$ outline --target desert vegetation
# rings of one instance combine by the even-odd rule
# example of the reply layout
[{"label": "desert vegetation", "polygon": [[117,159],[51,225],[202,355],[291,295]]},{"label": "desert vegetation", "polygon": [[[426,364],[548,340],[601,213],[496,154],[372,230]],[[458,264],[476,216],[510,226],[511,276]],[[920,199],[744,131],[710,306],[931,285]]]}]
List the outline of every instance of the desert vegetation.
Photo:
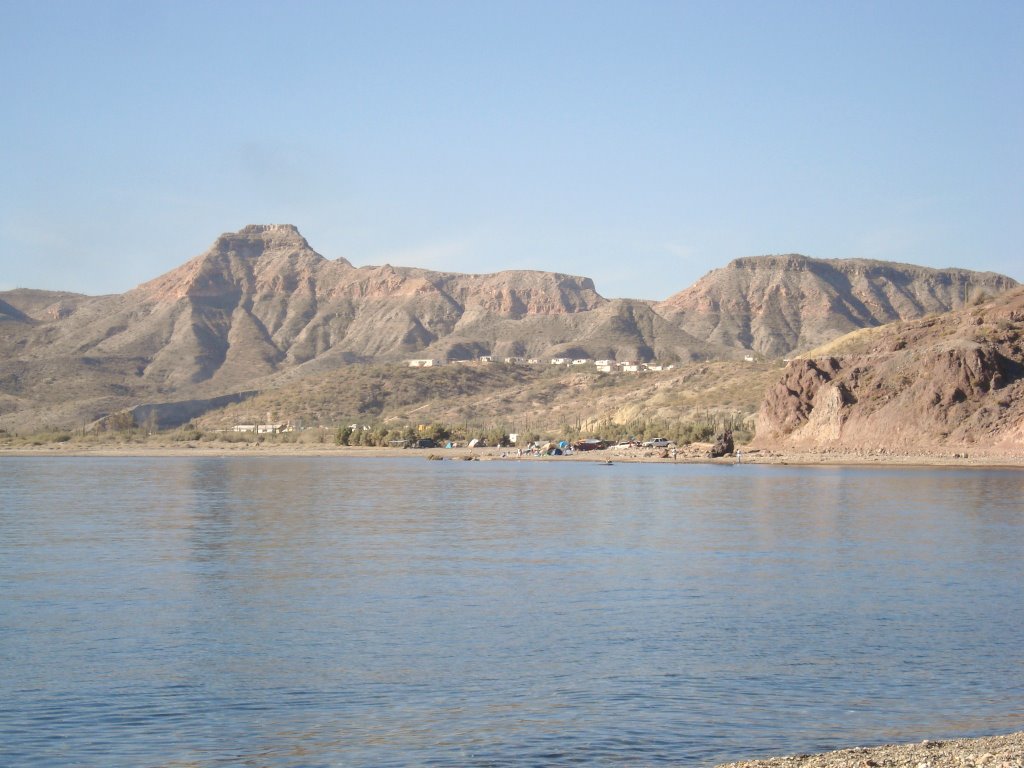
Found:
[{"label": "desert vegetation", "polygon": [[754,415],[769,383],[778,377],[780,362],[765,363],[690,363],[669,371],[634,374],[611,374],[546,365],[473,364],[417,369],[397,365],[351,366],[320,376],[305,378],[196,419],[197,427],[205,432],[226,430],[237,424],[286,423],[299,431],[314,427],[327,430],[348,445],[352,440],[382,444],[442,430],[457,438],[519,434],[573,438],[596,436],[611,440],[657,435],[685,442],[699,441],[727,425],[739,436],[750,434]]},{"label": "desert vegetation", "polygon": [[[288,443],[384,447],[423,438],[464,443],[478,437],[493,446],[507,443],[512,433],[527,441],[597,437],[612,442],[664,437],[680,445],[708,441],[724,429],[731,429],[740,443],[753,437],[753,418],[767,383],[778,376],[779,364],[717,363],[686,364],[674,370],[636,374],[611,374],[546,365],[471,364],[419,369],[396,365],[352,365],[316,377],[306,377],[204,415],[182,426],[161,430],[151,416],[139,424],[128,411],[117,412],[96,423],[62,429],[50,427],[24,432],[0,432],[0,446],[14,447],[66,442],[76,445],[213,443]],[[236,425],[279,424],[282,431],[262,434],[235,431]]]}]

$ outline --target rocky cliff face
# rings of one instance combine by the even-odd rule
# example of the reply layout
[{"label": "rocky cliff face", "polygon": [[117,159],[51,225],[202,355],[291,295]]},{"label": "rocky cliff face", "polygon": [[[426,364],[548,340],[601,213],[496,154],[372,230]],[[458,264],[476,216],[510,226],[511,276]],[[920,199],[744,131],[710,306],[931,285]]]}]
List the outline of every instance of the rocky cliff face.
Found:
[{"label": "rocky cliff face", "polygon": [[779,357],[810,348],[855,329],[949,311],[985,295],[994,296],[1017,285],[1007,276],[956,269],[935,269],[867,260],[820,260],[797,255],[738,258],[723,269],[713,271],[692,286],[657,305],[656,310],[694,336],[725,347],[749,349],[767,357]]},{"label": "rocky cliff face", "polygon": [[836,341],[826,356],[795,360],[788,366],[782,379],[768,391],[758,417],[757,442],[763,446],[917,453],[958,450],[977,454],[1024,450],[1024,289],[1015,289],[988,302],[939,317],[898,323]]}]

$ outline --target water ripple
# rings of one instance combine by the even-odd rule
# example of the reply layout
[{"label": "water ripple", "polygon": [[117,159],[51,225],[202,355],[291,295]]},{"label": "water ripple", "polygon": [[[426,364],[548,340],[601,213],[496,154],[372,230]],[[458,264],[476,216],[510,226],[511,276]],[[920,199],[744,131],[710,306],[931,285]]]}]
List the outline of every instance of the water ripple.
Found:
[{"label": "water ripple", "polygon": [[0,764],[23,766],[451,766],[702,765],[752,754],[805,752],[853,743],[982,733],[1024,727],[1023,633],[1024,531],[1021,473],[947,470],[865,470],[637,465],[596,476],[577,465],[316,459],[6,459],[0,460],[0,692]]}]

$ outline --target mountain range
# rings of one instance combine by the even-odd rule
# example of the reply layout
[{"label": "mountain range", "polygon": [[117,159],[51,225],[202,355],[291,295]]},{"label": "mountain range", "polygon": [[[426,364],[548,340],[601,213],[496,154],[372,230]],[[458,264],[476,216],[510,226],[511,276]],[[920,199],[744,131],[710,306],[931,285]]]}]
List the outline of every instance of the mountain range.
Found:
[{"label": "mountain range", "polygon": [[590,278],[543,271],[507,271],[491,274],[461,274],[387,265],[356,267],[342,258],[328,259],[316,252],[292,225],[252,225],[219,237],[206,252],[124,294],[101,296],[28,289],[0,292],[0,428],[24,429],[40,425],[77,426],[143,402],[181,401],[210,402],[355,364],[397,362],[410,358],[462,360],[483,356],[527,358],[601,358],[664,363],[792,356],[851,331],[962,308],[1017,286],[1008,276],[957,269],[936,269],[868,260],[826,260],[794,255],[739,258],[662,302],[601,297]]}]

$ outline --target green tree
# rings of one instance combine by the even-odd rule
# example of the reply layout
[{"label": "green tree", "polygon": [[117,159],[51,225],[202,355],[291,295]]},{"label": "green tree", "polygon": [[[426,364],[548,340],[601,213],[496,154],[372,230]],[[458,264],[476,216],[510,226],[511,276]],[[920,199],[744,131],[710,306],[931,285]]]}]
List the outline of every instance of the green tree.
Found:
[{"label": "green tree", "polygon": [[377,446],[387,446],[390,438],[389,430],[385,427],[379,425],[372,433],[372,437],[369,444]]},{"label": "green tree", "polygon": [[443,425],[434,423],[427,429],[427,435],[439,443],[445,443],[451,436],[451,432]]}]

